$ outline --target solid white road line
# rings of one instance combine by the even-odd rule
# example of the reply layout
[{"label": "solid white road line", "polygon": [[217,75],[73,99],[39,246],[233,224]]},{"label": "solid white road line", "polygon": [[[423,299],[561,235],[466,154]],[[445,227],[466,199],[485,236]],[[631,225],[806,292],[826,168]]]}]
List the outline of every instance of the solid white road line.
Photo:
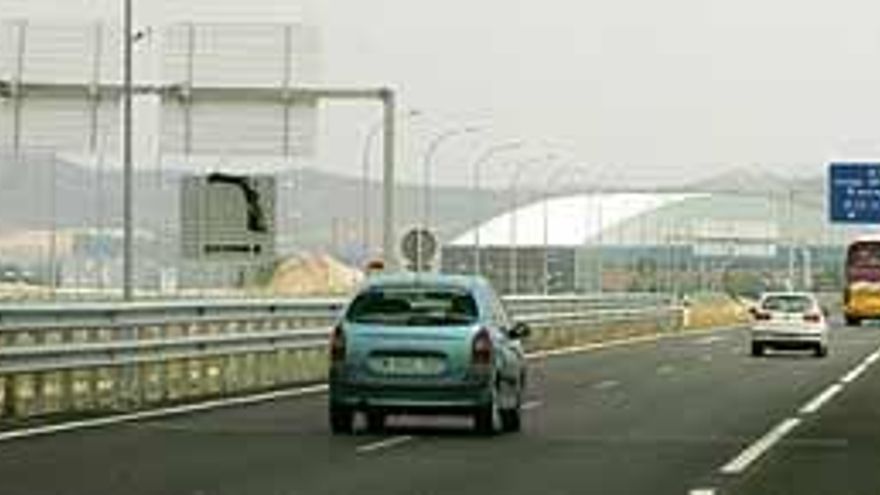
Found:
[{"label": "solid white road line", "polygon": [[701,488],[697,489],[694,489],[689,491],[689,495],[714,495],[716,494],[716,490],[712,488]]},{"label": "solid white road line", "polygon": [[742,473],[753,463],[801,423],[801,420],[797,418],[788,418],[777,426],[756,442],[746,449],[735,458],[721,468],[720,473],[728,475],[733,475]]},{"label": "solid white road line", "polygon": [[627,338],[600,343],[596,343],[542,351],[537,351],[526,354],[526,358],[530,360],[536,360],[550,357],[563,356],[630,345],[634,344],[652,342],[678,337],[683,338],[739,329],[744,328],[740,325],[729,326],[710,328],[702,330],[691,330],[673,333],[654,334]]},{"label": "solid white road line", "polygon": [[374,452],[380,450],[391,448],[413,440],[413,436],[396,436],[388,439],[363,445],[356,448],[356,453],[362,454]]},{"label": "solid white road line", "polygon": [[880,360],[880,351],[877,351],[873,353],[866,359],[866,363],[870,365],[874,364],[879,358]]},{"label": "solid white road line", "polygon": [[800,409],[799,413],[803,415],[812,414],[816,412],[836,395],[844,389],[843,385],[837,383],[830,386]]},{"label": "solid white road line", "polygon": [[521,407],[522,412],[523,411],[528,411],[536,409],[542,406],[544,404],[540,401],[531,401],[524,403]]},{"label": "solid white road line", "polygon": [[553,357],[582,353],[590,351],[617,347],[637,343],[652,342],[660,339],[660,335],[650,335],[646,336],[636,337],[600,343],[589,344],[580,346],[575,346],[543,351],[538,351],[526,354],[526,358],[530,360],[535,360]]},{"label": "solid white road line", "polygon": [[248,405],[286,398],[299,397],[327,392],[328,387],[325,383],[313,386],[265,393],[241,397],[214,400],[200,403],[132,413],[44,426],[4,432],[0,432],[0,442],[51,434],[75,430],[113,425],[129,422],[161,418],[235,406]]}]

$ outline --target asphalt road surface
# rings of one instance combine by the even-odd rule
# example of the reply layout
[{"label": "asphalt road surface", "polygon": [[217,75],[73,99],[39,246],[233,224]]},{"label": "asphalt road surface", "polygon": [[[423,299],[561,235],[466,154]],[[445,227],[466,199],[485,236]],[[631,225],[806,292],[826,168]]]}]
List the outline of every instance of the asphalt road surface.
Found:
[{"label": "asphalt road surface", "polygon": [[395,418],[384,435],[330,436],[326,423],[326,396],[319,394],[244,407],[0,443],[0,493],[7,495],[127,495],[468,494],[701,494],[880,494],[880,328],[833,328],[829,356],[820,360],[807,353],[781,353],[762,358],[750,358],[744,330],[722,330],[533,361],[523,433],[484,438],[471,433],[469,420],[454,418]]}]

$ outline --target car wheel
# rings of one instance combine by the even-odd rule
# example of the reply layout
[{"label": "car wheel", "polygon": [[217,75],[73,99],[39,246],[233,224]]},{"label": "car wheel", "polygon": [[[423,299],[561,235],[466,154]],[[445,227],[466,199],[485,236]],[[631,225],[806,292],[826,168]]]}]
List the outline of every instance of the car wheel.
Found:
[{"label": "car wheel", "polygon": [[755,357],[760,357],[764,355],[764,348],[762,344],[753,342],[751,345],[751,355]]},{"label": "car wheel", "polygon": [[524,372],[520,377],[516,403],[514,407],[510,409],[501,410],[501,422],[502,430],[506,432],[517,432],[521,431],[522,425],[522,398],[524,393],[526,380]]},{"label": "car wheel", "polygon": [[501,411],[498,405],[498,391],[496,386],[492,393],[489,403],[479,407],[474,414],[474,420],[476,432],[482,435],[489,436],[496,434],[499,430],[500,423],[502,422],[501,416]]},{"label": "car wheel", "polygon": [[815,347],[814,352],[815,357],[819,358],[823,358],[827,356],[828,352],[828,350],[827,345],[820,344]]},{"label": "car wheel", "polygon": [[330,415],[330,424],[332,433],[336,435],[352,434],[353,432],[354,413],[352,409],[342,406],[330,406],[329,417]]},{"label": "car wheel", "polygon": [[384,413],[377,411],[368,411],[366,414],[366,421],[367,431],[370,433],[381,433],[385,428],[386,421],[386,417]]},{"label": "car wheel", "polygon": [[845,316],[846,325],[849,326],[860,326],[861,324],[861,319],[860,319],[856,317],[849,316]]},{"label": "car wheel", "polygon": [[502,430],[505,432],[520,432],[522,427],[521,414],[521,407],[518,405],[517,407],[510,409],[500,411]]}]

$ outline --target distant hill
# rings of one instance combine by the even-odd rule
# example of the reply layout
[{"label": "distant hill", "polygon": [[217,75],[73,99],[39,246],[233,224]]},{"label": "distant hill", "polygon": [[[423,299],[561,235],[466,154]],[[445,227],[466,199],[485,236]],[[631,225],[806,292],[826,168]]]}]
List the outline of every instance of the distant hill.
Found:
[{"label": "distant hill", "polygon": [[[107,167],[101,174],[95,169],[34,154],[21,163],[0,155],[0,236],[5,231],[58,229],[120,228],[122,213],[122,176],[120,170]],[[309,168],[282,172],[278,177],[279,245],[283,251],[319,251],[330,250],[343,255],[359,242],[362,206],[361,181],[355,177],[342,177]],[[176,246],[179,233],[178,215],[179,185],[184,173],[178,170],[168,169],[161,172],[138,170],[134,176],[136,228],[153,233],[164,240],[162,246]],[[507,191],[488,190],[477,196],[468,188],[440,187],[432,195],[433,225],[442,240],[450,240],[470,228],[475,211],[484,220],[507,209],[510,201]],[[736,170],[676,188],[707,192],[741,191],[745,194],[768,194],[779,197],[794,189],[798,203],[814,203],[818,210],[822,203],[824,180],[819,178],[789,182],[771,173],[752,168]],[[420,223],[423,205],[421,187],[402,185],[398,187],[398,230]],[[379,183],[370,182],[368,189],[369,214],[374,247],[380,243],[381,188]],[[522,203],[540,196],[533,181],[518,199]],[[620,184],[590,184],[588,189],[617,188]],[[560,191],[574,191],[587,188],[569,184],[561,186]],[[54,183],[57,194],[49,194]]]}]

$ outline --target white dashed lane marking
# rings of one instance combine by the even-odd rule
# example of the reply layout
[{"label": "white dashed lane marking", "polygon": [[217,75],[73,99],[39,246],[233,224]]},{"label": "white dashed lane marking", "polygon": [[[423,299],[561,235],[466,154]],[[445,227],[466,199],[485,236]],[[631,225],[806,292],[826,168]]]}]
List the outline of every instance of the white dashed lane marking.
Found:
[{"label": "white dashed lane marking", "polygon": [[592,387],[597,390],[606,390],[611,389],[617,387],[620,383],[614,380],[607,380],[596,384]]},{"label": "white dashed lane marking", "polygon": [[[798,426],[803,420],[799,417],[786,419],[763,437],[750,446],[731,461],[720,469],[721,474],[733,475],[742,473],[752,464]],[[853,382],[866,372],[868,368],[880,359],[880,348],[867,357],[863,361],[833,384],[828,387],[808,402],[799,410],[798,415],[804,417],[815,414],[835,397],[845,390],[845,387]]]},{"label": "white dashed lane marking", "polygon": [[356,448],[357,453],[364,454],[395,447],[413,440],[414,438],[410,436],[396,436],[384,440],[363,445]]},{"label": "white dashed lane marking", "polygon": [[816,413],[824,405],[843,390],[843,385],[836,383],[825,390],[800,409],[800,414],[804,415]]},{"label": "white dashed lane marking", "polygon": [[656,371],[658,375],[666,375],[671,374],[675,372],[675,367],[671,365],[666,365],[659,367]]},{"label": "white dashed lane marking", "polygon": [[724,466],[720,470],[722,474],[733,475],[742,473],[752,464],[802,422],[797,418],[789,418],[778,425]]},{"label": "white dashed lane marking", "polygon": [[864,364],[862,364],[852,370],[846,375],[840,381],[845,384],[849,384],[859,378],[869,367]]}]

